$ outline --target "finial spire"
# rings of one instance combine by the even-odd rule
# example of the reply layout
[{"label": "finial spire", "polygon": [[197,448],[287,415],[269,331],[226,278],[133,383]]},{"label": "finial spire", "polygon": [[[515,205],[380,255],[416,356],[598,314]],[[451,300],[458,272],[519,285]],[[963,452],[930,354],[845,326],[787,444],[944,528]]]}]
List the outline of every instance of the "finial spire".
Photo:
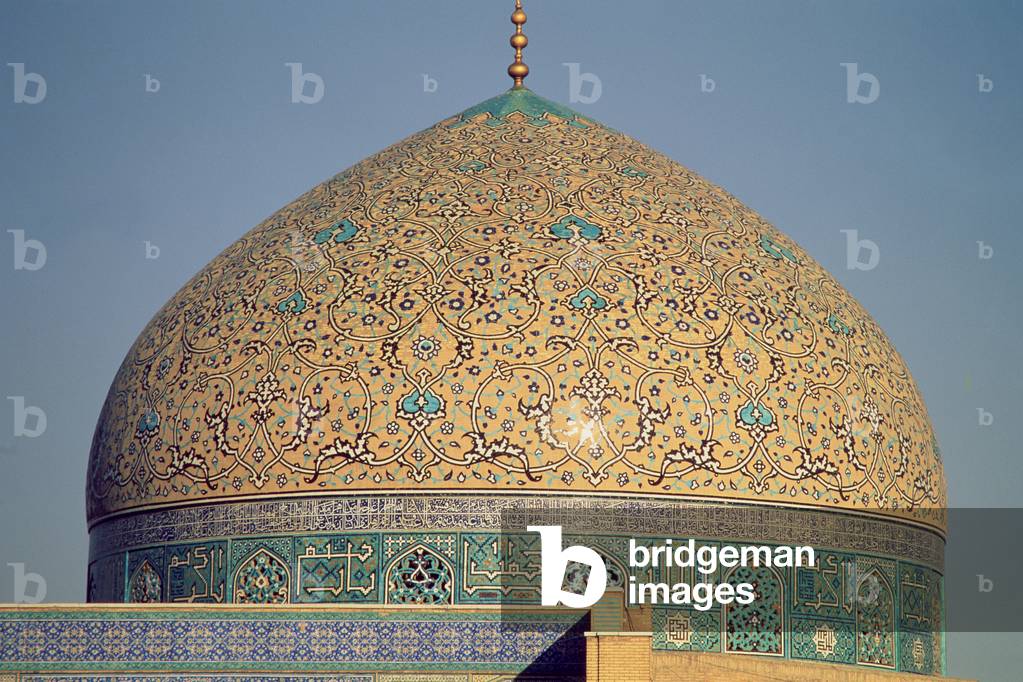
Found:
[{"label": "finial spire", "polygon": [[528,44],[528,40],[522,30],[522,26],[526,23],[527,18],[521,4],[521,0],[516,0],[516,7],[511,17],[512,23],[516,26],[516,30],[510,39],[510,44],[515,50],[515,60],[508,68],[508,73],[514,80],[514,89],[524,88],[523,81],[529,72],[529,68],[522,60],[522,50]]}]

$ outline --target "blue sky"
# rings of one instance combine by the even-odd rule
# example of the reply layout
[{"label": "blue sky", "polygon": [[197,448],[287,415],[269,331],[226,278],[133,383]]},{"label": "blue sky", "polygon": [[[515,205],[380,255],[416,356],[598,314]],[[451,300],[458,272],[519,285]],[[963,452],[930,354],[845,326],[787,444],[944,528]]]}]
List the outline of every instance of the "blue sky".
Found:
[{"label": "blue sky", "polygon": [[[85,576],[84,474],[92,430],[113,374],[138,331],[183,282],[247,229],[313,185],[393,142],[507,88],[511,1],[181,2],[4,2],[0,39],[0,278],[3,333],[0,337],[0,389],[46,411],[48,429],[36,439],[13,437],[10,399],[0,406],[0,565],[18,561],[46,576],[52,601],[83,600]],[[543,96],[569,104],[569,62],[601,79],[601,98],[572,107],[647,143],[726,188],[797,241],[849,289],[889,334],[923,391],[943,451],[952,507],[1019,507],[1023,467],[1014,426],[1023,407],[1019,340],[1023,325],[1019,255],[1023,246],[1023,161],[1022,7],[1019,2],[873,1],[856,2],[527,1],[529,86]],[[949,635],[950,673],[1008,680],[1023,662],[1018,633],[993,636]],[[324,97],[317,105],[291,104],[290,61],[324,78]],[[846,102],[846,67],[850,61],[880,80],[880,97],[870,105]],[[881,262],[871,271],[847,269],[845,229],[879,245]],[[13,269],[14,236],[9,229],[46,244],[47,264],[37,272]],[[15,73],[9,62],[46,77],[47,97],[37,105],[13,103]],[[12,598],[10,575],[0,578],[0,601]],[[160,82],[159,92],[146,92],[146,73]],[[991,426],[978,424],[978,408],[994,416]],[[980,92],[978,73],[992,82],[991,92]],[[714,81],[714,92],[701,91],[701,75]],[[994,250],[982,260],[978,241]],[[424,92],[424,74],[438,87]]]}]

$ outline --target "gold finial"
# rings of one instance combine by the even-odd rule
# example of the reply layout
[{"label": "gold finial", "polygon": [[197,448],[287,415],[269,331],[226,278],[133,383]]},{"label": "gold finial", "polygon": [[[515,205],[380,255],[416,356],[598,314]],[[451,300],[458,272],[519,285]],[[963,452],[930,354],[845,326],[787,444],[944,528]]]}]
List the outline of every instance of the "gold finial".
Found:
[{"label": "gold finial", "polygon": [[516,32],[511,36],[510,41],[511,46],[515,49],[515,60],[508,68],[508,73],[514,80],[514,88],[518,89],[523,87],[523,80],[529,73],[529,68],[522,60],[522,50],[528,44],[528,40],[522,31],[522,27],[526,22],[527,17],[521,6],[521,0],[516,0],[516,8],[511,17],[511,21],[516,27]]}]

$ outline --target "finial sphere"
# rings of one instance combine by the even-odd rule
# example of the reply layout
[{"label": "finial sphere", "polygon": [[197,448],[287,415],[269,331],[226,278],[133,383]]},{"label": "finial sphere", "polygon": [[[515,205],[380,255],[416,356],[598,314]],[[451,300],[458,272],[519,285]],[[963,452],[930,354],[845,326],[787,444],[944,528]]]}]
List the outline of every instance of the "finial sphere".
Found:
[{"label": "finial sphere", "polygon": [[529,67],[523,63],[514,63],[508,67],[508,74],[517,81],[525,78],[529,72]]},{"label": "finial sphere", "polygon": [[521,0],[516,0],[516,8],[511,16],[511,20],[517,29],[511,37],[510,44],[515,50],[515,60],[508,68],[508,73],[514,80],[514,88],[523,88],[523,79],[529,74],[529,68],[522,60],[522,49],[528,45],[528,40],[522,31],[522,25],[525,24],[527,17],[521,6]]}]

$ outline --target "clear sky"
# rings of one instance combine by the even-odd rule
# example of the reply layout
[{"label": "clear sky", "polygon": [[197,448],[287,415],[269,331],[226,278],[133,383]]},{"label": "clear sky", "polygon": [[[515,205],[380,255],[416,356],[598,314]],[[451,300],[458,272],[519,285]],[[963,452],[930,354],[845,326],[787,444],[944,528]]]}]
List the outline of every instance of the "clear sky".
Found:
[{"label": "clear sky", "polygon": [[[84,476],[92,431],[110,381],[134,337],[166,299],[225,246],[297,195],[375,151],[507,88],[511,0],[272,2],[203,0],[91,2],[0,0],[0,321],[0,602],[12,599],[11,561],[46,577],[50,601],[81,601],[85,592]],[[953,507],[1021,507],[1023,472],[1016,427],[1023,409],[1021,350],[1023,223],[1023,6],[1019,1],[834,1],[526,0],[529,86],[654,147],[726,188],[801,244],[871,311],[908,363],[925,397],[941,444]],[[950,674],[1013,681],[1023,665],[1023,636],[949,635]],[[324,98],[314,105],[291,103],[290,61],[323,78]],[[845,62],[878,78],[881,96],[870,104],[848,102]],[[45,410],[47,429],[37,439],[13,436],[14,400]],[[12,62],[46,78],[46,98],[38,104],[14,103],[16,72]],[[880,262],[871,270],[848,269],[846,229],[879,246]],[[48,260],[40,270],[14,270],[15,233],[44,243]],[[568,61],[601,79],[598,101],[570,103]],[[160,82],[158,92],[147,92],[146,74]],[[994,420],[981,426],[978,409]]]}]

